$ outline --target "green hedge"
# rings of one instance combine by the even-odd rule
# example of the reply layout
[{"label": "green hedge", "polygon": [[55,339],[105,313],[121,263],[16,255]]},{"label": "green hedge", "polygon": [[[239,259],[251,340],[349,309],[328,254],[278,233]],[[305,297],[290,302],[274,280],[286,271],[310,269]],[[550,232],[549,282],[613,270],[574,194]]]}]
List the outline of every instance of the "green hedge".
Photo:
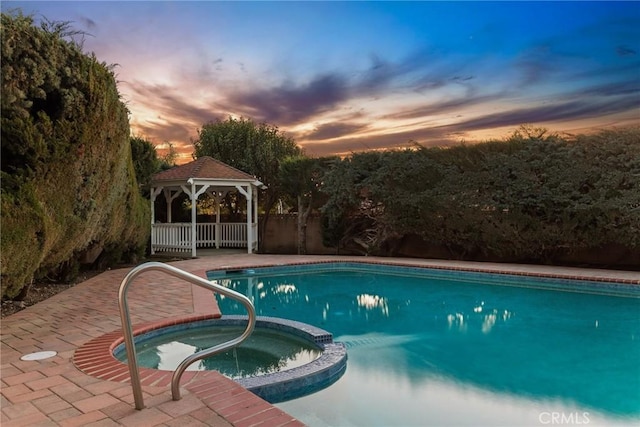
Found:
[{"label": "green hedge", "polygon": [[98,246],[123,255],[143,252],[149,236],[149,207],[139,193],[132,162],[127,109],[119,95],[112,69],[92,56],[84,54],[76,43],[64,40],[69,31],[65,24],[46,24],[37,28],[30,16],[2,14],[2,197],[2,297],[15,297],[34,276],[53,274],[65,265],[76,265],[87,248]]},{"label": "green hedge", "polygon": [[418,235],[428,244],[448,248],[452,257],[470,259],[497,259],[532,262],[552,262],[560,256],[579,251],[594,250],[612,245],[637,252],[640,248],[640,128],[627,128],[568,138],[541,133],[534,136],[517,132],[506,140],[459,146],[446,149],[417,147],[413,150],[355,154],[336,165],[326,178],[323,189],[330,199],[324,209],[327,237],[337,228],[343,228],[341,245],[357,242],[368,252],[377,253],[391,241],[397,241],[408,235]]}]

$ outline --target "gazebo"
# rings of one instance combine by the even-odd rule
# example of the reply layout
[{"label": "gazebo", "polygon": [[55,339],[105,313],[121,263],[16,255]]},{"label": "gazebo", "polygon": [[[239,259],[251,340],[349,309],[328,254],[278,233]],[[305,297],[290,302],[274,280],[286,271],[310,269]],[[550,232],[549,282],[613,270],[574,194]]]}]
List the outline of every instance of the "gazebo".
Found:
[{"label": "gazebo", "polygon": [[[150,189],[151,207],[151,253],[166,252],[190,253],[195,258],[197,248],[246,247],[249,254],[258,249],[258,189],[267,187],[253,176],[230,166],[211,157],[203,156],[194,161],[159,173],[153,176]],[[236,190],[246,198],[246,223],[220,223],[220,202],[227,192]],[[180,222],[173,223],[171,216],[171,204],[181,193],[185,193],[191,200],[191,223]],[[197,223],[197,213],[196,206],[199,196],[209,193],[215,202],[216,210],[216,223]],[[161,192],[164,196],[167,206],[167,218],[166,223],[155,222],[155,200]]]}]

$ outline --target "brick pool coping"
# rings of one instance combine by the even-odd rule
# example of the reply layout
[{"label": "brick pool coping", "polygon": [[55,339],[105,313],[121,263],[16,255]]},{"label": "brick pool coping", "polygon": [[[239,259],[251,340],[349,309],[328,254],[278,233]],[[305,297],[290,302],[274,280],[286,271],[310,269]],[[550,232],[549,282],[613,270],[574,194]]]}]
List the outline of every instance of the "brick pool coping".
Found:
[{"label": "brick pool coping", "polygon": [[[145,374],[143,389],[146,407],[142,412],[134,410],[132,391],[128,379],[128,367],[124,372],[111,370],[110,361],[86,351],[83,368],[91,370],[92,375],[87,375],[74,364],[74,354],[89,343],[111,334],[109,338],[111,345],[116,334],[121,334],[116,290],[129,269],[106,271],[59,294],[2,320],[0,390],[2,395],[0,424],[4,427],[42,425],[81,426],[109,426],[113,425],[146,426],[159,425],[172,426],[195,425],[240,426],[298,426],[303,424],[216,372],[184,375],[182,383],[183,395],[181,401],[173,402],[167,380],[156,372]],[[294,256],[233,254],[209,256],[170,263],[203,278],[208,270],[216,270],[330,262],[360,262],[453,270],[547,277],[640,285],[640,273],[636,272],[556,267],[392,258],[326,256]],[[212,298],[202,298],[207,291],[194,286],[174,286],[179,280],[155,271],[140,276],[130,288],[129,299],[133,323],[137,329],[186,317],[214,317],[219,314]],[[52,349],[58,353],[55,357],[39,361],[24,361],[19,359],[24,354]]]},{"label": "brick pool coping", "polygon": [[[124,342],[122,330],[117,330],[91,340],[74,351],[73,362],[76,367],[88,375],[101,379],[111,381],[122,381],[130,379],[128,365],[116,359],[113,353],[116,347]],[[190,316],[149,322],[141,325],[135,325],[133,329],[134,336],[146,333],[154,330],[186,323],[217,318],[221,317],[219,313]],[[139,367],[141,385],[168,387],[173,372]],[[192,371],[187,371],[183,376],[183,383],[187,383],[197,378]]]},{"label": "brick pool coping", "polygon": [[[292,395],[309,393],[306,389],[316,390],[319,384],[333,383],[344,373],[346,366],[346,349],[342,343],[333,343],[333,337],[329,332],[313,326],[290,320],[263,316],[257,316],[256,328],[275,330],[302,337],[322,349],[321,356],[305,365],[292,369],[251,378],[243,378],[236,381],[241,386],[266,399],[270,396],[270,401],[284,397],[290,399]],[[116,349],[124,343],[123,331],[114,331],[88,341],[74,352],[73,362],[76,367],[88,375],[107,381],[129,381],[129,366],[114,356]],[[219,320],[218,325],[238,326],[246,324],[246,316],[222,316],[218,313],[190,316],[170,319],[138,325],[133,329],[133,335],[138,336],[149,332],[186,324],[211,320]],[[219,383],[221,377],[216,371],[214,376],[207,371],[185,371],[181,379],[181,385],[186,383],[185,388],[199,396],[201,390],[213,389],[218,384],[212,384],[208,388],[209,382]],[[145,386],[168,387],[171,383],[173,371],[153,369],[139,366],[138,369],[141,385]],[[209,407],[224,415],[224,399],[207,401]],[[310,374],[316,379],[309,378]]]},{"label": "brick pool coping", "polygon": [[[227,378],[215,371],[185,371],[181,379],[181,386],[200,399],[210,408],[232,422],[236,420],[242,425],[241,421],[256,418],[261,422],[272,421],[273,425],[302,426],[303,424],[249,392],[237,383],[230,384]],[[76,350],[73,356],[73,362],[78,369],[93,377],[108,381],[129,382],[130,377],[128,365],[120,361],[113,355],[115,348],[124,342],[122,331],[117,330],[91,340]],[[221,318],[220,312],[215,313],[165,319],[134,326],[133,335],[135,336],[159,329],[192,322]],[[174,371],[160,370],[138,367],[141,386],[169,388]]]}]

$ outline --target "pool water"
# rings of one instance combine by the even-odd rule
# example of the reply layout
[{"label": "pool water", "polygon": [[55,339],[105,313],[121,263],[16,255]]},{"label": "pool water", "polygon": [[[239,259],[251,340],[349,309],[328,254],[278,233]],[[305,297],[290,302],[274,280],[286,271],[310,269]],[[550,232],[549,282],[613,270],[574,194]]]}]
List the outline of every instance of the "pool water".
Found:
[{"label": "pool water", "polygon": [[[640,421],[640,295],[629,287],[629,296],[581,293],[575,289],[610,291],[604,284],[580,285],[512,276],[446,272],[429,270],[405,275],[398,268],[367,268],[347,266],[342,268],[290,269],[258,269],[221,278],[212,272],[211,278],[252,298],[258,315],[286,318],[304,322],[332,332],[335,340],[346,343],[349,360],[346,373],[337,383],[321,392],[277,405],[302,421],[314,426],[497,425],[549,425],[553,419],[578,424],[600,425],[633,424]],[[232,300],[217,296],[223,314],[240,314],[244,309]]]},{"label": "pool water", "polygon": [[[304,365],[318,358],[322,352],[320,348],[305,340],[292,335],[256,328],[250,337],[238,347],[196,362],[189,366],[186,370],[216,370],[230,378],[237,379],[269,374],[290,369]],[[148,368],[173,371],[187,356],[238,337],[244,332],[245,326],[212,326],[203,321],[170,328],[164,328],[157,333],[148,334],[150,338],[136,337],[136,348],[138,364]],[[125,350],[124,346],[114,355],[125,364],[127,359]]]}]

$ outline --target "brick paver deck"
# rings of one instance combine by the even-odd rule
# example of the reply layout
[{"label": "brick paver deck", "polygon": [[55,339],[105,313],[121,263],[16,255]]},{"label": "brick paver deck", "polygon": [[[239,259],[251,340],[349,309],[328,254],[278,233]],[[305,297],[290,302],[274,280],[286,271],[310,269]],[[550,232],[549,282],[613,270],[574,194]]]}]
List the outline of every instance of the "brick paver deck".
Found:
[{"label": "brick paver deck", "polygon": [[[117,299],[118,287],[129,269],[119,269],[105,272],[51,298],[2,320],[0,389],[1,395],[1,413],[0,424],[4,427],[19,426],[205,426],[302,426],[301,422],[242,388],[234,382],[215,372],[185,375],[181,384],[182,400],[173,401],[166,376],[152,372],[145,374],[143,382],[145,409],[139,411],[134,408],[128,370],[124,370],[98,357],[92,366],[90,353],[84,353],[84,359],[73,361],[77,350],[107,334],[117,335],[121,329]],[[234,254],[210,256],[171,264],[205,278],[206,270],[337,260],[349,260],[449,268],[600,280],[610,279],[626,283],[640,284],[640,275],[636,272],[558,268],[550,267],[383,258],[307,257]],[[159,272],[142,274],[130,287],[128,298],[133,325],[138,325],[170,319],[216,313],[217,308],[212,298],[203,299],[201,289]],[[25,354],[48,350],[57,351],[56,357],[38,361],[23,361],[19,358]]]}]

